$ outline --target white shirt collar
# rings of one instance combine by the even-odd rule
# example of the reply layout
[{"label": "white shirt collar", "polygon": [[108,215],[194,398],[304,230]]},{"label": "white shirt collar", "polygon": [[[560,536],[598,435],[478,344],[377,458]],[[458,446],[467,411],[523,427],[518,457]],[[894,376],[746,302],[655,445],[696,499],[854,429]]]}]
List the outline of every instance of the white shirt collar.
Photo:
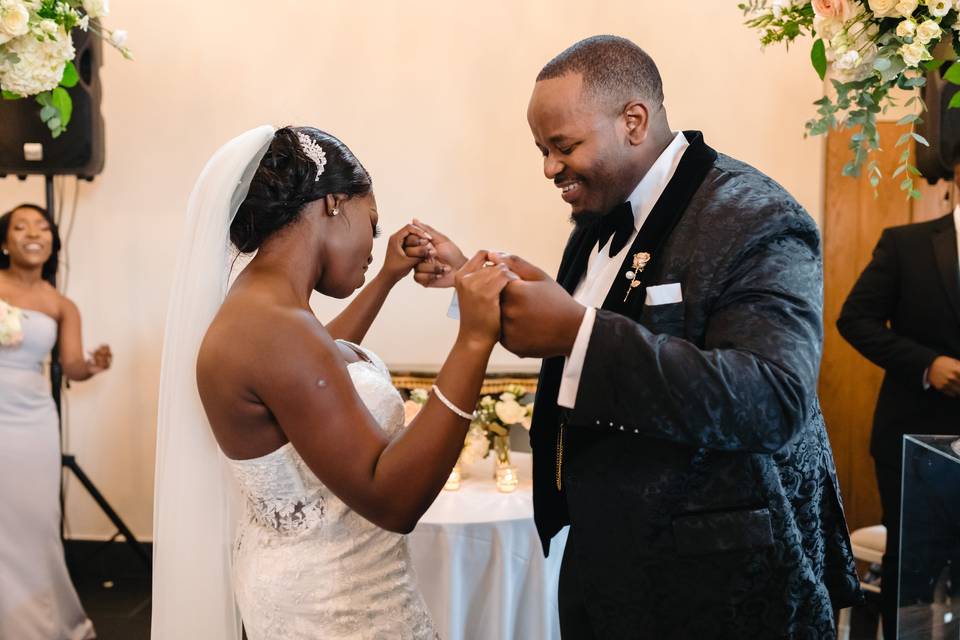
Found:
[{"label": "white shirt collar", "polygon": [[635,222],[635,229],[639,230],[675,173],[678,164],[685,150],[689,147],[689,143],[682,132],[677,132],[671,142],[654,163],[644,176],[628,198],[633,210]]}]

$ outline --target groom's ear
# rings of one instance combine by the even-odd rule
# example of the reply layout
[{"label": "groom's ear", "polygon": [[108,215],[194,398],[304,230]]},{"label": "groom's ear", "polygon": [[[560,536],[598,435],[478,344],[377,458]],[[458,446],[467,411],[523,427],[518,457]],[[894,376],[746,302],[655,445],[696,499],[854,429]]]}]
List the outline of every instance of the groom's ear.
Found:
[{"label": "groom's ear", "polygon": [[650,122],[648,106],[640,101],[632,101],[625,106],[623,113],[628,141],[633,145],[641,145],[647,138]]}]

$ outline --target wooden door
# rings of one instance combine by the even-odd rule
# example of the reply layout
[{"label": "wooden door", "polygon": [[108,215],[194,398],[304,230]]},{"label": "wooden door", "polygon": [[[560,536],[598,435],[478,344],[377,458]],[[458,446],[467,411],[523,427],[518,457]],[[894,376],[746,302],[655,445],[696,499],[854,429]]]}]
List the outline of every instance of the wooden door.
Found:
[{"label": "wooden door", "polygon": [[[876,196],[865,175],[855,179],[842,176],[840,171],[851,155],[847,147],[852,131],[829,133],[826,156],[825,199],[823,227],[825,282],[825,341],[819,388],[822,406],[835,457],[850,530],[879,523],[881,512],[869,444],[874,408],[883,374],[882,370],[865,359],[843,340],[835,327],[843,302],[870,258],[883,228],[939,217],[952,209],[953,191],[945,181],[931,187],[922,182],[920,201],[908,201],[898,187],[899,180],[887,180],[881,183]],[[892,145],[907,128],[891,123],[879,123],[880,136],[887,146],[876,155],[882,171],[888,176],[895,170],[900,151]]]}]

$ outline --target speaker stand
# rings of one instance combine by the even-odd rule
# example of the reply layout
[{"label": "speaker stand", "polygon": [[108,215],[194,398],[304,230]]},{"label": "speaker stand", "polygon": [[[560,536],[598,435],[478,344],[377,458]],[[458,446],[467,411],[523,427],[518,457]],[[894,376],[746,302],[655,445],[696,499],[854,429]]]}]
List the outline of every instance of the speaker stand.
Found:
[{"label": "speaker stand", "polygon": [[[72,472],[117,530],[111,540],[115,539],[118,535],[122,535],[126,542],[147,567],[148,571],[152,570],[151,556],[142,543],[140,543],[129,528],[82,469],[75,456],[61,452],[62,468]],[[62,399],[63,375],[58,346],[56,343],[51,353],[50,375],[51,381],[51,391],[57,410],[61,447],[63,440]],[[54,176],[47,173],[45,180],[46,205],[49,216],[53,221],[55,209]],[[61,482],[61,540],[64,535],[65,500]],[[49,280],[51,285],[56,286],[56,274],[52,274]]]}]

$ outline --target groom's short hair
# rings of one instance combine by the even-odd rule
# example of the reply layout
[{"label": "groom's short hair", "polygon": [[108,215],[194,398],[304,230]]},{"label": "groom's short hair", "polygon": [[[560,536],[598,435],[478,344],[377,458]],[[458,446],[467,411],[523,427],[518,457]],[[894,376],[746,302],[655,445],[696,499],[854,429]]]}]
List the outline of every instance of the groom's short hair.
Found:
[{"label": "groom's short hair", "polygon": [[628,101],[639,98],[660,106],[663,101],[662,79],[654,61],[645,51],[628,39],[611,35],[597,35],[577,42],[559,54],[544,66],[537,77],[537,81],[552,79],[572,73],[579,73],[583,76],[584,90],[590,95],[619,109]]}]

